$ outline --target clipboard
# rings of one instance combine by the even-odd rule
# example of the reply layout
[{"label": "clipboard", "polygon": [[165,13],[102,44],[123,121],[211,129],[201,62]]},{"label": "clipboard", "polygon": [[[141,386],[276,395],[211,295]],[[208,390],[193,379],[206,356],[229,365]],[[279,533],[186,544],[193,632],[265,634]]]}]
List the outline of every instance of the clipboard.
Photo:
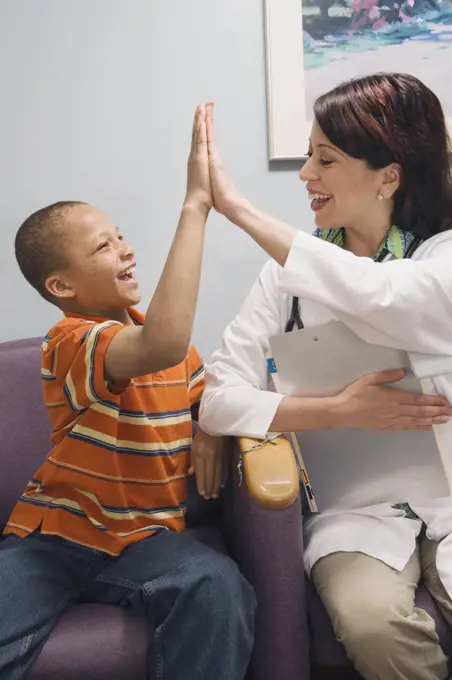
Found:
[{"label": "clipboard", "polygon": [[[452,424],[434,426],[433,431],[405,431],[367,432],[355,430],[306,431],[289,434],[300,471],[302,481],[307,483],[306,491],[310,508],[314,513],[358,508],[381,503],[396,504],[450,496],[452,487],[452,431]],[[405,351],[373,345],[362,340],[340,321],[333,321],[319,326],[305,328],[271,338],[268,365],[276,390],[288,396],[322,397],[335,395],[362,375],[390,369],[405,369],[405,378],[396,385],[400,388],[420,392],[429,392],[424,370],[420,372],[424,379],[419,380],[412,369],[409,356]]]}]

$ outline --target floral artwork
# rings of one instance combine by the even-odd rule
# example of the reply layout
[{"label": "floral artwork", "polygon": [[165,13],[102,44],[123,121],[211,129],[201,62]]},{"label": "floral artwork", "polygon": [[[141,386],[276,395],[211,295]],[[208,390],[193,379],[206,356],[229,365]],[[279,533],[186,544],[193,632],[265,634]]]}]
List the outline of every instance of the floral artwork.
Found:
[{"label": "floral artwork", "polygon": [[442,104],[449,126],[452,131],[452,0],[265,0],[266,13],[269,155],[272,160],[298,158],[305,156],[313,114],[313,104],[317,97],[344,81],[358,76],[379,72],[406,72],[418,77],[437,94]]},{"label": "floral artwork", "polygon": [[305,80],[305,97],[306,115],[311,115],[313,102],[318,95],[342,81],[360,74],[378,71],[397,71],[408,72],[420,78],[440,97],[447,116],[452,115],[452,2],[448,0],[302,0],[302,22]]}]

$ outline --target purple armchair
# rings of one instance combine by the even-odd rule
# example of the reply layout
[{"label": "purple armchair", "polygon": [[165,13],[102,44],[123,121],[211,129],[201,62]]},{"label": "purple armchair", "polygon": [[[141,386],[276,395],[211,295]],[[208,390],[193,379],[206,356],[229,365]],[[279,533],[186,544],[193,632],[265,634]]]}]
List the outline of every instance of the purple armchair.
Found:
[{"label": "purple armchair", "polygon": [[[293,468],[288,458],[285,466],[278,463],[279,481],[274,470],[275,456],[249,454],[245,455],[244,474],[246,483],[240,484],[238,469],[239,447],[235,444],[231,459],[231,472],[228,485],[219,502],[204,502],[192,489],[188,506],[187,530],[201,540],[222,551],[228,551],[238,563],[256,591],[258,602],[255,647],[250,669],[250,680],[306,680],[309,676],[309,648],[304,589],[301,536],[301,512],[297,480],[293,481]],[[50,636],[29,676],[29,680],[124,680],[146,680],[146,658],[152,654],[152,632],[146,621],[127,610],[107,605],[77,604],[68,610]],[[50,426],[42,402],[40,374],[40,338],[0,344],[0,377],[1,399],[0,434],[0,530],[19,495],[48,452]]]}]

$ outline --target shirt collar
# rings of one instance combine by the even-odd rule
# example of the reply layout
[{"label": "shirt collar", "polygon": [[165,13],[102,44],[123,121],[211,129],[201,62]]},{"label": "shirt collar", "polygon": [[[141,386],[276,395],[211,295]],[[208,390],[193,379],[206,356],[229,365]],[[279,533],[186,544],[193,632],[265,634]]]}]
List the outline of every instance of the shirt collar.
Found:
[{"label": "shirt collar", "polygon": [[[102,323],[111,320],[110,318],[100,316],[83,314],[78,314],[70,312],[64,312],[64,316],[68,318],[75,318],[84,320],[89,321],[93,321],[97,323]],[[141,325],[144,323],[144,316],[141,312],[131,307],[128,311],[130,317],[136,324]]]},{"label": "shirt collar", "polygon": [[[376,255],[375,259],[381,256],[382,252],[386,251],[392,255],[397,259],[403,259],[411,244],[415,237],[409,232],[403,230],[397,226],[393,225],[382,243],[381,243]],[[328,242],[333,243],[342,248],[344,247],[344,228],[326,230],[316,229],[313,235]]]}]

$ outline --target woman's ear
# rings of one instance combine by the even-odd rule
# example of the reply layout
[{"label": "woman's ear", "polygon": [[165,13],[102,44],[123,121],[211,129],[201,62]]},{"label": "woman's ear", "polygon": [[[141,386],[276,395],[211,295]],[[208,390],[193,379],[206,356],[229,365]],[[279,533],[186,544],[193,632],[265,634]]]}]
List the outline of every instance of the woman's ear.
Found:
[{"label": "woman's ear", "polygon": [[396,163],[393,163],[382,170],[383,174],[381,189],[381,193],[383,197],[389,199],[393,197],[396,192],[400,187],[402,182],[402,170],[400,165]]}]

